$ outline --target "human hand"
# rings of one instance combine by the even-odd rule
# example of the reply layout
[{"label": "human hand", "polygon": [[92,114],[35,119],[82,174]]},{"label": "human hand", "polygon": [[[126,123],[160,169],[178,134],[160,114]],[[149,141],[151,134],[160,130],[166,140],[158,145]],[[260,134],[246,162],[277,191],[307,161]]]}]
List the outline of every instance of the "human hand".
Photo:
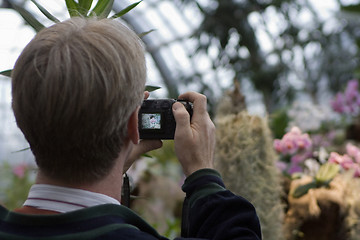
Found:
[{"label": "human hand", "polygon": [[207,109],[207,100],[205,95],[193,92],[188,92],[179,96],[179,99],[184,99],[193,103],[193,115],[190,123],[190,116],[182,103],[174,103],[172,108],[176,123],[176,128],[174,140],[175,142],[175,152],[186,176],[188,176],[198,170],[205,168],[214,168],[213,164],[215,144],[215,127],[209,116]]},{"label": "human hand", "polygon": [[133,163],[141,157],[141,155],[142,155],[148,152],[162,147],[162,141],[160,140],[141,140],[139,143],[139,144],[134,145],[134,146],[123,168],[123,173],[124,173],[130,168]]},{"label": "human hand", "polygon": [[[130,168],[133,163],[141,157],[141,155],[145,154],[145,153],[162,147],[162,141],[160,140],[140,140],[139,144],[134,144],[128,158],[127,159],[124,165],[123,169],[123,173],[124,173]],[[149,92],[145,90],[144,95],[144,99],[147,99],[149,96]]]}]

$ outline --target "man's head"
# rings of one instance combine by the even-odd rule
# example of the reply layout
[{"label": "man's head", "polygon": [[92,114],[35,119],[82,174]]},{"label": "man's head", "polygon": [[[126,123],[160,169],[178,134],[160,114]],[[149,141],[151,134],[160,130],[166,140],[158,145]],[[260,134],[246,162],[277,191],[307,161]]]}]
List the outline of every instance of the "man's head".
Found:
[{"label": "man's head", "polygon": [[143,96],[146,74],[144,51],[138,36],[118,21],[106,19],[101,20],[73,18],[64,22],[56,24],[39,32],[23,51],[16,63],[12,75],[12,92],[13,100],[12,104],[17,123],[27,139],[34,154],[37,163],[42,173],[51,178],[70,183],[90,183],[101,179],[110,171],[127,137],[127,125],[129,117],[141,103]]}]

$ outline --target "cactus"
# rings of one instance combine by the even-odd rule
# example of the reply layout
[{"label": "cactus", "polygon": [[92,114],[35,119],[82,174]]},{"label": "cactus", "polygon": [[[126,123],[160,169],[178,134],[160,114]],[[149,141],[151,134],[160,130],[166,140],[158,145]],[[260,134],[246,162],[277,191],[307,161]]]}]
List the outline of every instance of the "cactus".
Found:
[{"label": "cactus", "polygon": [[284,210],[281,201],[281,194],[282,190],[280,180],[280,174],[275,165],[276,156],[273,149],[271,133],[267,124],[267,120],[259,117],[248,114],[244,108],[245,104],[237,102],[236,99],[244,101],[240,94],[239,85],[235,85],[235,91],[225,96],[219,105],[217,112],[217,118],[215,122],[217,129],[217,145],[215,165],[216,169],[222,174],[225,184],[229,190],[248,199],[255,207],[261,223],[263,239],[270,240],[279,240],[284,239],[283,234],[283,220]]}]

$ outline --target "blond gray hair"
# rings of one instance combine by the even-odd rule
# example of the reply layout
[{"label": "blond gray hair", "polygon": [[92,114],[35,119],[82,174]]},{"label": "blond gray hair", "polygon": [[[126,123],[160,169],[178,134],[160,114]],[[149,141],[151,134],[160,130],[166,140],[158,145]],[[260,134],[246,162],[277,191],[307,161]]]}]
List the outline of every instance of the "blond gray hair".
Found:
[{"label": "blond gray hair", "polygon": [[142,101],[146,76],[144,50],[140,40],[134,32],[117,20],[104,19],[100,20],[95,19],[73,18],[54,25],[39,32],[25,48],[16,62],[12,75],[12,105],[18,126],[22,131],[30,146],[40,170],[49,177],[71,183],[89,183],[103,178],[112,168],[126,137],[128,120],[131,114]]}]

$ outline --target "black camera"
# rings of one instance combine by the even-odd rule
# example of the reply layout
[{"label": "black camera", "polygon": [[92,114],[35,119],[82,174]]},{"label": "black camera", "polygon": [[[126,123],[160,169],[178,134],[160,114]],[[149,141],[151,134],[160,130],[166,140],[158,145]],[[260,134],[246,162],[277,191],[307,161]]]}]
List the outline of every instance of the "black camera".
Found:
[{"label": "black camera", "polygon": [[139,127],[140,139],[174,139],[176,124],[173,114],[172,110],[172,106],[175,102],[179,102],[183,104],[189,113],[191,119],[193,111],[193,107],[192,103],[184,100],[166,99],[151,99],[147,100],[144,100],[139,112],[139,121],[138,123]]}]

